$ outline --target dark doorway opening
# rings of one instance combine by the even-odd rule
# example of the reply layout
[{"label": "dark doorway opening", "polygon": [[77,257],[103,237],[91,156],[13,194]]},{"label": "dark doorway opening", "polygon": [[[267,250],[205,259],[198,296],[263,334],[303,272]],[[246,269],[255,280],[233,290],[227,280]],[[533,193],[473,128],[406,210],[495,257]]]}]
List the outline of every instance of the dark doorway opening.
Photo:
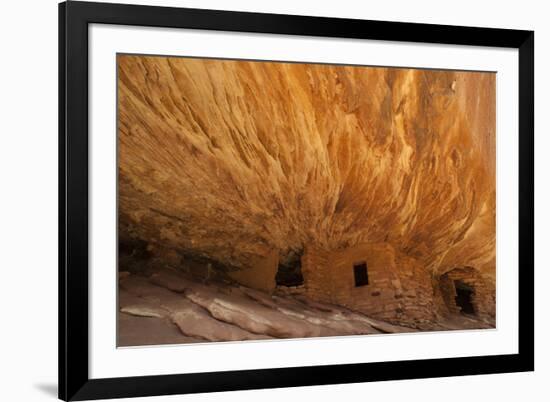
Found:
[{"label": "dark doorway opening", "polygon": [[300,286],[304,284],[304,279],[302,274],[301,263],[301,254],[297,253],[292,253],[284,260],[279,262],[278,269],[277,273],[275,278],[277,286],[285,286],[289,287]]},{"label": "dark doorway opening", "polygon": [[460,281],[455,281],[456,296],[455,299],[456,305],[460,308],[462,313],[467,314],[475,314],[475,311],[472,299],[474,293],[474,289],[470,286]]},{"label": "dark doorway opening", "polygon": [[360,263],[354,264],[354,273],[355,285],[356,287],[365,286],[369,284],[368,276],[367,265],[364,261]]}]

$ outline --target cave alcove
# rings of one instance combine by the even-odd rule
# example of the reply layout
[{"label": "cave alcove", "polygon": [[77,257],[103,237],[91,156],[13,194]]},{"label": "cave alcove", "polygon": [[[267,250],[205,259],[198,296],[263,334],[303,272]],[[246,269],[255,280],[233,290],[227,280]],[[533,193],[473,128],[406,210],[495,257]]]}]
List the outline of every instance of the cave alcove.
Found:
[{"label": "cave alcove", "polygon": [[291,252],[285,259],[280,260],[275,278],[277,286],[293,287],[300,286],[304,284],[304,280],[302,272],[302,265],[301,261],[302,253]]}]

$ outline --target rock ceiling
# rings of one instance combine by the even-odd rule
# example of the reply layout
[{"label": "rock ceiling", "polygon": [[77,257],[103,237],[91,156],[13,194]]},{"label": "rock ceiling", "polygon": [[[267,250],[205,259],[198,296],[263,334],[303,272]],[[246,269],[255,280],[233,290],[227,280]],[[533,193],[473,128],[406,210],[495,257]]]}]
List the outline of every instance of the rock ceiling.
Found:
[{"label": "rock ceiling", "polygon": [[133,56],[118,56],[119,223],[121,239],[135,237],[184,252],[205,256],[227,264],[242,266],[252,257],[266,255],[275,248],[283,259],[311,243],[332,250],[367,242],[388,242],[401,251],[422,260],[433,272],[442,272],[457,266],[469,265],[494,274],[495,242],[495,74],[484,73],[215,60]]}]

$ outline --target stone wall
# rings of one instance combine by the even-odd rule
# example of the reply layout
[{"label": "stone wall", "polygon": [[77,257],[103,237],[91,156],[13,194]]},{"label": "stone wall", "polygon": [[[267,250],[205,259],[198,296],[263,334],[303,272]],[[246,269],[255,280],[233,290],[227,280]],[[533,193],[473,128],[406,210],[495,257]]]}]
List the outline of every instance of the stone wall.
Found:
[{"label": "stone wall", "polygon": [[305,246],[303,254],[301,258],[301,266],[304,283],[305,295],[309,298],[317,301],[331,303],[334,301],[332,296],[333,290],[332,284],[333,278],[333,274],[330,270],[329,257],[329,253],[321,249],[314,246]]},{"label": "stone wall", "polygon": [[[415,325],[435,320],[431,275],[413,258],[397,255],[392,246],[386,243],[369,243],[339,251],[325,252],[311,246],[306,248],[302,260],[302,269],[307,296],[314,300],[341,305],[379,319],[410,325]],[[355,286],[354,265],[366,262],[369,282],[367,286]]]},{"label": "stone wall", "polygon": [[472,299],[471,301],[474,307],[475,315],[484,318],[491,319],[495,319],[496,297],[496,290],[492,281],[484,277],[475,269],[471,267],[456,268],[442,275],[439,280],[439,290],[447,310],[452,313],[460,313],[461,309],[456,303],[455,299],[457,295],[456,290],[455,281],[460,281],[473,289]]},{"label": "stone wall", "polygon": [[420,324],[436,320],[437,316],[436,300],[434,298],[434,294],[432,276],[427,268],[425,268],[421,262],[414,258],[398,254],[396,257],[396,269],[401,292],[396,292],[396,298],[401,298],[403,312],[398,318],[399,322],[407,324]]},{"label": "stone wall", "polygon": [[[461,310],[456,304],[455,280],[459,280],[474,289],[472,300],[476,315],[482,318],[495,319],[495,289],[490,279],[484,279],[476,269],[469,267],[453,269],[440,277],[433,277],[420,261],[397,251],[388,243],[368,243],[341,250],[327,251],[313,245],[307,245],[301,258],[301,266],[304,284],[294,288],[276,287],[275,277],[277,273],[279,256],[274,250],[267,256],[250,262],[250,268],[228,273],[232,279],[246,286],[265,291],[272,292],[276,289],[281,294],[302,294],[315,301],[340,305],[376,318],[398,324],[421,328],[424,324],[436,322],[439,315],[460,314]],[[363,263],[367,264],[368,285],[356,286],[354,274],[354,266]]]}]

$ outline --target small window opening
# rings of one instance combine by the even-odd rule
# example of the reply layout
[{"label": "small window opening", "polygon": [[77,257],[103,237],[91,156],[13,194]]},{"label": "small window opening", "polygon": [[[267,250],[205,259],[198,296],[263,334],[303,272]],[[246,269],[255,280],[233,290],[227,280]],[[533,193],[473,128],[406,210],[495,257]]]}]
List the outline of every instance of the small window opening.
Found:
[{"label": "small window opening", "polygon": [[460,308],[462,313],[467,314],[475,314],[474,306],[472,301],[472,297],[474,293],[474,289],[470,286],[460,281],[455,281],[456,296],[455,299],[456,305]]},{"label": "small window opening", "polygon": [[354,270],[355,287],[365,286],[369,284],[368,277],[367,265],[364,261],[360,263],[354,264],[353,268]]}]

